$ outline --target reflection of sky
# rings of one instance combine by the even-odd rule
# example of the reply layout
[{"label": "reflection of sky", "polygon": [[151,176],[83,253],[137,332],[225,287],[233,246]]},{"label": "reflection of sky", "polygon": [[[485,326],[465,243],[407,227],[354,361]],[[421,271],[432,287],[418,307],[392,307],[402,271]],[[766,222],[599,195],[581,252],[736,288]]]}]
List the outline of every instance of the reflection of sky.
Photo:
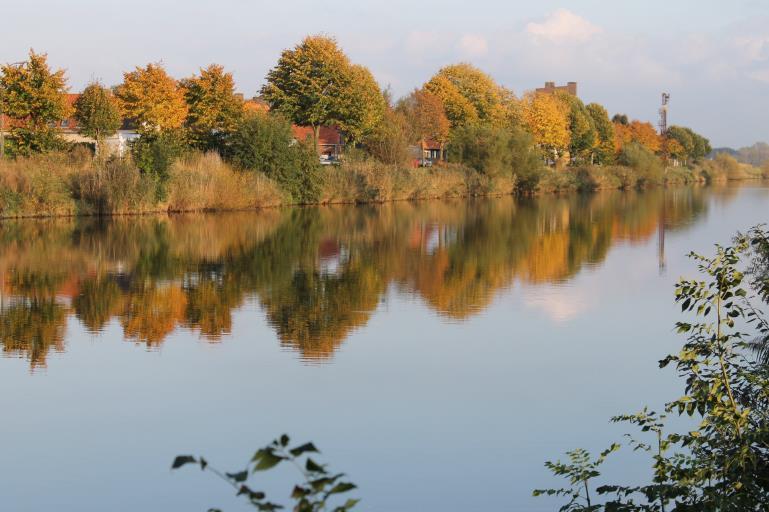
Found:
[{"label": "reflection of sky", "polygon": [[[611,249],[605,261],[559,286],[516,285],[500,294],[488,308],[464,322],[449,322],[420,301],[393,288],[367,324],[350,335],[327,365],[302,365],[296,352],[283,350],[258,307],[251,302],[234,315],[232,335],[218,344],[201,343],[193,332],[177,329],[157,351],[147,352],[123,341],[121,328],[114,319],[102,336],[87,335],[77,320],[69,319],[67,354],[50,354],[47,368],[32,375],[23,360],[0,359],[0,437],[4,440],[0,460],[0,500],[6,510],[203,510],[216,505],[229,512],[247,510],[219,480],[193,469],[172,474],[167,469],[174,454],[201,453],[226,470],[238,469],[258,445],[287,430],[298,440],[313,439],[323,451],[322,458],[360,484],[361,510],[553,510],[552,502],[530,498],[530,489],[555,484],[541,464],[575,447],[601,450],[629,429],[608,423],[608,417],[677,396],[679,384],[669,371],[658,371],[656,361],[679,345],[671,327],[678,316],[672,301],[673,283],[680,274],[692,275],[693,266],[683,255],[690,249],[707,251],[714,241],[727,242],[734,231],[767,218],[767,189],[743,189],[736,201],[712,203],[707,215],[688,228],[669,234],[666,241],[667,270],[659,274],[656,237],[643,244],[619,244]],[[621,454],[608,466],[620,480],[647,474],[635,455]],[[295,475],[287,468],[264,482],[285,484],[275,498],[285,500]]]}]

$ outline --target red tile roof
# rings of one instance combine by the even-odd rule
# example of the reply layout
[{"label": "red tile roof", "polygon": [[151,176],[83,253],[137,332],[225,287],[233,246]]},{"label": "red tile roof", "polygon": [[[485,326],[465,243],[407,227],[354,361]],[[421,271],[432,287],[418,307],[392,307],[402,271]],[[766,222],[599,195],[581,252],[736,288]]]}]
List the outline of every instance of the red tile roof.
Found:
[{"label": "red tile roof", "polygon": [[[321,126],[319,130],[318,143],[320,145],[340,145],[342,142],[341,132],[335,127]],[[295,139],[299,141],[303,141],[312,140],[313,134],[313,129],[309,126],[304,126],[292,125],[292,132]]]}]

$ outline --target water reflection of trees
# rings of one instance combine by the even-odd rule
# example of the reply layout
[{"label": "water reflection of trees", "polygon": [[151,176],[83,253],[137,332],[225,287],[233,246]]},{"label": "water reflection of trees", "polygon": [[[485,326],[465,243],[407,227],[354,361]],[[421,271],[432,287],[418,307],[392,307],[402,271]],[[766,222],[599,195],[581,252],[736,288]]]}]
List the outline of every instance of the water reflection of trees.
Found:
[{"label": "water reflection of trees", "polygon": [[232,312],[250,299],[258,301],[281,343],[311,360],[329,357],[350,332],[366,323],[390,286],[417,296],[441,315],[462,320],[487,307],[496,293],[518,280],[533,283],[564,281],[575,275],[584,265],[602,262],[613,242],[649,240],[661,224],[671,229],[689,224],[705,211],[704,189],[681,189],[640,194],[614,193],[515,201],[510,198],[472,201],[405,203],[376,206],[281,210],[249,214],[5,222],[0,225],[0,276],[3,282],[0,309],[0,341],[6,354],[28,358],[33,365],[42,365],[49,350],[62,350],[67,317],[74,315],[89,333],[100,333],[112,320],[119,324],[126,339],[155,348],[179,327],[197,330],[204,339],[214,342],[233,331]]}]

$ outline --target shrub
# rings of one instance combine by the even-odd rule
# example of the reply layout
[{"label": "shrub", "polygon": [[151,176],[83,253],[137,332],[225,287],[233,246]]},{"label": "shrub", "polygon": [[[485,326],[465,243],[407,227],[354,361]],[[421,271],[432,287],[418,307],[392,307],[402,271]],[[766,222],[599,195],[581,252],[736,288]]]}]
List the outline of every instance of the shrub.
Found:
[{"label": "shrub", "polygon": [[486,126],[465,126],[454,131],[451,142],[450,151],[451,160],[468,166],[489,177],[517,176],[519,191],[530,192],[535,189],[544,169],[542,163],[533,146],[531,136],[520,129],[508,130]]},{"label": "shrub", "polygon": [[407,135],[404,117],[401,114],[388,110],[385,114],[382,122],[378,124],[371,134],[367,137],[364,145],[368,153],[382,163],[394,165],[406,165],[409,159],[409,152]]},{"label": "shrub", "polygon": [[157,198],[160,202],[165,199],[167,195],[166,185],[172,164],[188,150],[185,138],[180,131],[169,131],[148,135],[144,135],[131,143],[131,154],[136,165],[143,174],[154,176],[158,184],[157,191]]},{"label": "shrub", "polygon": [[290,123],[281,117],[274,115],[257,114],[247,117],[231,137],[227,149],[226,155],[238,168],[261,172],[276,182],[298,203],[309,203],[317,201],[320,194],[322,179],[317,153],[310,142],[296,142],[292,135]]},{"label": "shrub", "polygon": [[664,169],[661,161],[652,151],[637,143],[633,142],[623,146],[618,158],[618,163],[632,168],[638,177],[639,181],[638,185],[657,184],[662,182]]}]

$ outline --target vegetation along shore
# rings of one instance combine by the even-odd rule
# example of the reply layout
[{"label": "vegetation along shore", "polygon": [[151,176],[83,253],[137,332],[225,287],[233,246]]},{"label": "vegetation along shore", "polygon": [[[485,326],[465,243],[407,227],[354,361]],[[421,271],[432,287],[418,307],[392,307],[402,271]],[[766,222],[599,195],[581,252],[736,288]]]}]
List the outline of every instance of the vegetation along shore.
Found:
[{"label": "vegetation along shore", "polygon": [[420,88],[396,101],[379,86],[367,68],[351,63],[332,38],[311,35],[281,55],[258,95],[249,100],[237,93],[232,75],[216,63],[200,70],[198,75],[179,80],[169,76],[161,64],[152,63],[125,73],[123,83],[109,88],[95,81],[78,94],[70,94],[64,70],[51,70],[46,55],[30,51],[28,61],[0,67],[0,217],[122,214],[167,211],[238,210],[293,204],[320,204],[634,188],[769,177],[769,162],[760,167],[740,162],[724,151],[709,160],[710,141],[687,127],[672,126],[659,134],[650,123],[610,114],[599,103],[584,104],[576,94],[576,83],[562,88],[551,85],[518,97],[473,65],[462,63],[442,68]]}]

